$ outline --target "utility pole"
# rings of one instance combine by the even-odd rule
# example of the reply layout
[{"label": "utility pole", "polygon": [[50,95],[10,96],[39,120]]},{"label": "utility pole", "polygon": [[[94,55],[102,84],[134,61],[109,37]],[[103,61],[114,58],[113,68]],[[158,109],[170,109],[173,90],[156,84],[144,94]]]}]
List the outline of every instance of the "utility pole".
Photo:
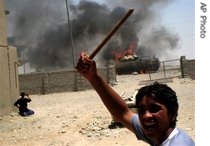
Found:
[{"label": "utility pole", "polygon": [[65,0],[67,15],[68,20],[69,34],[69,38],[71,42],[72,46],[71,49],[72,47],[72,52],[73,66],[75,66],[76,65],[75,60],[75,56],[74,45],[73,41],[72,32],[70,20],[69,9],[68,4],[68,0]]},{"label": "utility pole", "polygon": [[[69,11],[68,2],[69,1],[65,0],[67,15],[68,20],[69,34],[69,39],[71,42],[72,48],[71,46],[72,50],[72,54],[73,66],[74,68],[76,66],[75,57],[74,45],[73,40],[72,32],[70,20]],[[75,69],[74,74],[74,79],[75,91],[78,91],[77,80],[77,73]]]}]

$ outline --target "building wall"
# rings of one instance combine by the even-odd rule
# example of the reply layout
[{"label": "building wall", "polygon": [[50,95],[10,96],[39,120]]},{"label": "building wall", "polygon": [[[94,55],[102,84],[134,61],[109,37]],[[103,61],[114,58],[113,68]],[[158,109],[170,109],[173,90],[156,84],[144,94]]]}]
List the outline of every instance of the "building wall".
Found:
[{"label": "building wall", "polygon": [[16,48],[7,45],[6,18],[4,6],[4,1],[2,0],[0,0],[0,82],[0,116],[8,115],[9,114],[14,110],[16,110],[13,105],[14,101],[18,98],[19,85],[18,81],[17,66],[16,62],[17,60],[17,55]]},{"label": "building wall", "polygon": [[7,46],[7,40],[6,35],[7,37],[6,32],[6,18],[4,4],[5,3],[4,0],[0,0],[0,46],[3,47]]},{"label": "building wall", "polygon": [[9,79],[10,87],[10,99],[11,99],[9,103],[10,106],[11,104],[11,110],[7,113],[10,113],[10,111],[16,111],[17,109],[17,108],[13,106],[14,102],[19,98],[19,87],[18,70],[18,64],[17,59],[18,61],[17,54],[17,48],[12,46],[9,46],[8,49],[9,66],[8,64],[9,68],[9,73],[10,81]]},{"label": "building wall", "polygon": [[10,102],[10,89],[9,91],[10,86],[9,79],[10,81],[9,76],[8,60],[7,55],[7,48],[5,47],[0,47],[0,81],[1,79],[0,86],[0,106],[1,112],[0,110],[0,115],[4,115],[9,111],[11,107],[9,105],[8,107],[8,103]]},{"label": "building wall", "polygon": [[19,86],[17,68],[17,63],[16,48],[14,47],[9,46],[7,47],[0,47],[0,81],[1,79],[0,86],[0,116],[7,115],[9,114],[16,109],[13,105],[13,104],[18,97],[19,93]]}]

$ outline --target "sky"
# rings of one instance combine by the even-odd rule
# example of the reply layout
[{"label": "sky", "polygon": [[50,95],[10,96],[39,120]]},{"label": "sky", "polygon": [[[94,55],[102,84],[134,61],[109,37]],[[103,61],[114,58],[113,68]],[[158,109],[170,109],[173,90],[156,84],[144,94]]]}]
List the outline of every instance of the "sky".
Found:
[{"label": "sky", "polygon": [[[175,56],[180,56],[184,55],[188,59],[195,59],[195,0],[174,0],[174,1],[170,3],[166,6],[160,7],[157,8],[157,13],[159,13],[159,17],[157,20],[157,25],[162,25],[167,28],[171,30],[179,35],[180,41],[179,49],[177,49],[174,55]],[[93,0],[91,1],[96,1],[102,3],[106,3],[106,0]]]},{"label": "sky", "polygon": [[[49,0],[11,0],[7,1],[7,6],[11,13],[8,17],[8,36],[15,38],[16,43],[21,46],[27,46],[28,50],[25,50],[23,53],[26,58],[30,58],[31,63],[37,67],[43,66],[43,62],[48,68],[69,66],[74,58],[66,54],[69,54],[78,57],[78,52],[87,48],[88,53],[94,49],[111,29],[113,24],[114,24],[119,20],[119,16],[125,13],[126,9],[130,8],[134,8],[134,13],[120,29],[112,38],[96,58],[105,59],[111,59],[106,56],[113,56],[113,51],[116,53],[125,51],[130,46],[128,45],[134,42],[138,43],[136,49],[136,54],[142,57],[149,56],[149,57],[156,56],[161,61],[165,60],[178,59],[182,56],[184,56],[188,59],[195,59],[195,0],[114,0],[66,0],[69,2],[70,16],[72,26],[71,29],[72,32],[71,37],[73,41],[69,42],[69,34],[67,30],[69,30],[67,20],[65,1]],[[69,43],[73,46],[75,53],[69,49]],[[44,57],[38,60],[37,60],[41,53]],[[148,51],[143,53],[138,50],[145,50]],[[117,6],[121,6],[123,9],[117,9]],[[97,4],[87,2],[89,1],[96,2]],[[53,47],[49,47],[53,41]],[[104,19],[100,19],[102,15]],[[81,1],[85,3],[78,3]]]},{"label": "sky", "polygon": [[162,11],[161,14],[161,18],[160,23],[161,23],[167,27],[171,28],[172,30],[177,32],[179,34],[181,41],[181,49],[177,51],[177,54],[182,55],[180,54],[185,54],[187,59],[195,59],[195,1],[193,0],[176,0]]}]

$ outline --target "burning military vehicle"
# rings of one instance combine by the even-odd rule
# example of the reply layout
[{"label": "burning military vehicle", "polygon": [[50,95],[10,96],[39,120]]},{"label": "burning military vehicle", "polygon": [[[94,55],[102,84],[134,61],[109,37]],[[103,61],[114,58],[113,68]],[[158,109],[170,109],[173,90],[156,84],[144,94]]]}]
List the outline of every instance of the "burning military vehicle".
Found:
[{"label": "burning military vehicle", "polygon": [[116,70],[117,74],[130,74],[134,72],[140,73],[144,73],[153,72],[158,70],[160,66],[160,62],[158,58],[154,57],[153,58],[145,57],[138,57],[138,56],[134,54],[132,55],[126,55],[119,59],[120,60],[116,62]]},{"label": "burning military vehicle", "polygon": [[[151,57],[150,53],[146,53],[145,49],[143,48],[137,50],[140,50],[140,52],[138,56],[136,52],[135,54],[136,47],[137,49],[137,44],[135,43],[131,43],[128,48],[124,51],[120,52],[114,52],[114,55],[116,67],[116,73],[120,75],[121,74],[130,74],[134,72],[141,73],[143,73],[154,72],[158,70],[160,66],[160,62],[158,58],[154,56]],[[144,54],[144,56],[142,55],[140,54]]]}]

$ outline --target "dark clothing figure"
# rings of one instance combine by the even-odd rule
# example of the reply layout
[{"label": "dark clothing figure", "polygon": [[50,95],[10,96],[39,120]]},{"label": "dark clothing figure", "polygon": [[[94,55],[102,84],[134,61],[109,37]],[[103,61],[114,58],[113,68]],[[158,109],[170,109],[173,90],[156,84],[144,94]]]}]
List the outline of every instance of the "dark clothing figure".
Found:
[{"label": "dark clothing figure", "polygon": [[27,108],[28,101],[29,102],[31,102],[31,99],[27,93],[26,95],[23,91],[21,94],[21,98],[17,100],[14,104],[14,106],[18,107],[19,109],[19,114],[22,116],[27,116],[35,114],[33,113],[35,112]]}]

